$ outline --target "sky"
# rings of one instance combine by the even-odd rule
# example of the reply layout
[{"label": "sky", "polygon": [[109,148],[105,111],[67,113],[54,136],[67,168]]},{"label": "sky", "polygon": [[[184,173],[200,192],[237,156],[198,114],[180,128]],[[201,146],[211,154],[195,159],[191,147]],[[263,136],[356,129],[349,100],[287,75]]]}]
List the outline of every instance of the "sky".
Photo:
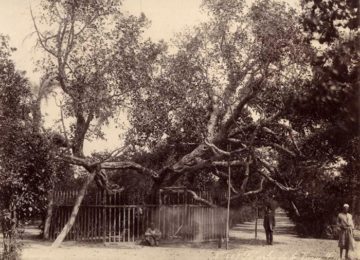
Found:
[{"label": "sky", "polygon": [[[151,27],[145,32],[145,36],[150,37],[155,40],[163,39],[167,41],[176,33],[181,32],[185,27],[194,25],[206,19],[204,13],[200,11],[201,0],[123,0],[123,10],[131,14],[139,15],[142,11],[151,21]],[[19,49],[14,53],[13,57],[19,69],[27,71],[27,74],[30,79],[35,81],[39,79],[39,74],[33,72],[34,67],[34,63],[38,57],[38,53],[35,49],[36,36],[32,33],[34,31],[29,9],[30,3],[36,17],[37,7],[40,0],[0,0],[0,33],[10,36],[12,47]]]}]

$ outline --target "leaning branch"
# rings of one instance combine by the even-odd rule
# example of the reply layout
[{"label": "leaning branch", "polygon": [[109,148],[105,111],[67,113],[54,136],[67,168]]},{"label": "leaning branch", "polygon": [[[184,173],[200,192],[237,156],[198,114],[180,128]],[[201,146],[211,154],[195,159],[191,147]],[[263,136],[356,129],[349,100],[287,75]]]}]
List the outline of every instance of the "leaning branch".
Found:
[{"label": "leaning branch", "polygon": [[230,187],[231,191],[235,194],[239,194],[239,193],[234,187],[231,182],[230,185],[228,179],[228,174],[221,171],[216,168],[215,167],[215,172],[213,172],[214,175],[227,181],[227,184],[231,186]]},{"label": "leaning branch", "polygon": [[[258,194],[262,192],[263,190],[263,183],[264,185],[265,178],[262,178],[259,185],[259,188],[255,190],[253,190],[246,192],[240,192],[235,195],[231,196],[230,199],[231,200],[235,200],[245,196],[248,196]],[[227,200],[225,200],[221,202],[220,205],[225,205],[227,202]]]},{"label": "leaning branch", "polygon": [[30,12],[34,27],[39,40],[39,42],[43,49],[50,54],[57,58],[57,57],[56,53],[49,48],[48,47],[44,41],[43,39],[45,38],[41,33],[37,26],[34,15],[33,14],[31,4],[30,6]]},{"label": "leaning branch", "polygon": [[[268,174],[261,171],[259,171],[260,175],[261,175],[267,179],[268,181],[276,186],[280,189],[287,192],[291,191],[295,191],[299,189],[299,187],[294,187],[286,186],[279,182],[273,178]],[[269,173],[272,173],[275,172],[268,167],[263,164],[262,160],[259,160],[259,161]]]},{"label": "leaning branch", "polygon": [[198,196],[195,192],[191,190],[188,190],[186,191],[192,195],[194,200],[213,208],[217,207],[217,206],[209,201]]},{"label": "leaning branch", "polygon": [[279,151],[280,151],[292,157],[296,157],[296,154],[295,153],[291,151],[287,148],[281,145],[275,143],[271,143],[270,146],[271,146],[278,150]]},{"label": "leaning branch", "polygon": [[197,158],[190,163],[181,165],[181,167],[172,167],[172,171],[176,173],[191,172],[198,170],[211,168],[214,167],[228,167],[228,165],[232,166],[236,166],[245,165],[245,162],[241,160],[233,160],[229,162],[226,160],[222,160],[223,156],[219,155],[221,156],[215,156],[210,159],[206,160],[205,159]]},{"label": "leaning branch", "polygon": [[155,171],[148,168],[142,166],[136,163],[128,161],[122,161],[120,162],[104,162],[100,164],[101,169],[108,169],[112,170],[121,169],[133,169],[140,173],[142,173],[146,175],[156,179],[159,178],[159,174]]},{"label": "leaning branch", "polygon": [[103,159],[102,159],[101,163],[103,162],[115,160],[116,157],[125,151],[126,151],[129,146],[126,146],[116,149],[113,151],[107,156]]},{"label": "leaning branch", "polygon": [[210,166],[220,166],[227,167],[228,165],[233,166],[237,166],[246,165],[246,163],[242,160],[233,160],[229,162],[227,161],[215,161],[211,162]]},{"label": "leaning branch", "polygon": [[255,86],[250,87],[250,90],[241,101],[237,105],[229,119],[224,123],[220,131],[222,133],[227,133],[228,130],[235,120],[238,118],[246,104],[257,95],[257,90],[262,83],[264,79],[265,78],[261,78],[253,85]]},{"label": "leaning branch", "polygon": [[218,206],[209,201],[205,199],[198,196],[196,192],[192,190],[184,189],[186,187],[163,187],[162,190],[179,193],[189,193],[195,201],[199,202],[203,204],[213,208],[217,207]]},{"label": "leaning branch", "polygon": [[289,135],[292,142],[296,149],[296,150],[300,156],[304,156],[303,155],[296,141],[295,141],[291,128],[289,131]]},{"label": "leaning branch", "polygon": [[243,196],[247,196],[257,194],[261,192],[262,192],[263,188],[263,184],[265,180],[265,178],[263,177],[260,182],[260,185],[258,189],[250,191],[244,193]]},{"label": "leaning branch", "polygon": [[249,158],[250,159],[246,161],[245,166],[245,173],[244,175],[245,177],[241,186],[241,193],[244,193],[249,179],[250,171],[250,164],[253,162],[249,160],[251,159]]},{"label": "leaning branch", "polygon": [[62,155],[61,158],[67,162],[74,165],[81,166],[87,168],[92,168],[96,166],[97,165],[96,163],[92,163],[87,160],[87,159],[74,156],[70,155]]},{"label": "leaning branch", "polygon": [[230,152],[222,150],[222,149],[218,147],[213,143],[211,143],[206,140],[205,139],[204,143],[211,148],[211,149],[215,155],[221,155],[230,156]]},{"label": "leaning branch", "polygon": [[296,215],[299,216],[300,216],[300,213],[298,209],[294,203],[295,202],[291,201],[291,204],[294,210]]},{"label": "leaning branch", "polygon": [[110,193],[118,192],[122,192],[124,189],[124,187],[120,187],[119,185],[115,184],[109,182],[108,177],[105,171],[103,170],[101,170],[96,174],[95,179],[96,183],[101,189],[105,190]]},{"label": "leaning branch", "polygon": [[87,159],[69,155],[63,155],[62,157],[63,159],[71,164],[75,165],[82,166],[87,169],[90,169],[94,168],[98,166],[102,169],[114,170],[121,169],[133,169],[140,173],[144,174],[153,178],[159,178],[159,174],[155,171],[148,168],[142,166],[134,162],[128,161],[110,162],[104,161],[106,162],[89,162]]}]

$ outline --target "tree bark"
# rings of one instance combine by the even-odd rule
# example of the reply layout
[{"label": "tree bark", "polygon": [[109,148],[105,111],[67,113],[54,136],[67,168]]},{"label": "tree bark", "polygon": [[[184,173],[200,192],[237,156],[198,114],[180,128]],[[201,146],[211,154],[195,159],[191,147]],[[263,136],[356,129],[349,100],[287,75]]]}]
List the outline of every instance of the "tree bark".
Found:
[{"label": "tree bark", "polygon": [[18,259],[19,252],[18,251],[17,236],[18,234],[17,229],[18,219],[17,221],[16,207],[14,203],[10,203],[10,208],[6,211],[6,215],[3,215],[1,221],[1,225],[3,236],[3,251],[1,255],[0,256],[1,259]]},{"label": "tree bark", "polygon": [[37,98],[34,102],[33,100],[32,108],[33,124],[33,131],[35,132],[39,132],[42,124],[41,109],[41,98]]},{"label": "tree bark", "polygon": [[74,224],[79,210],[87,189],[89,185],[94,179],[95,176],[97,172],[96,170],[92,170],[83,185],[76,199],[70,218],[54,242],[53,241],[52,247],[59,247],[71,229]]},{"label": "tree bark", "polygon": [[43,237],[45,239],[49,239],[49,231],[52,218],[53,213],[54,195],[54,189],[52,189],[49,193],[48,197],[48,201],[47,214],[44,226],[44,230]]}]

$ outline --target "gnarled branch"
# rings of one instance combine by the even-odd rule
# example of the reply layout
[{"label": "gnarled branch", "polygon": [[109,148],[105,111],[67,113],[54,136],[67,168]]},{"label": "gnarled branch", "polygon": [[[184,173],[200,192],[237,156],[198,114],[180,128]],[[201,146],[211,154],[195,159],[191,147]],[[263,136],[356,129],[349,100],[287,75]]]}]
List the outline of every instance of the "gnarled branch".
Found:
[{"label": "gnarled branch", "polygon": [[244,193],[243,196],[247,196],[260,193],[261,191],[262,193],[263,188],[263,184],[265,180],[265,178],[262,178],[260,182],[260,185],[258,189],[250,191]]},{"label": "gnarled branch", "polygon": [[[266,178],[262,178],[259,185],[259,188],[255,190],[253,190],[246,192],[240,192],[235,195],[231,196],[230,199],[231,200],[235,200],[244,196],[248,196],[260,193],[263,191],[263,186],[265,179]],[[228,202],[227,201],[223,201],[219,204],[224,205]]]},{"label": "gnarled branch", "polygon": [[[295,191],[299,189],[299,187],[294,187],[286,186],[279,182],[273,178],[268,174],[265,173],[261,171],[258,172],[270,182],[276,186],[280,189],[284,191]],[[264,166],[264,167],[270,174],[276,172],[268,163],[264,161],[259,158],[256,159]]]},{"label": "gnarled branch", "polygon": [[63,159],[71,164],[81,166],[87,169],[91,169],[94,168],[98,166],[102,169],[116,170],[117,169],[133,169],[140,173],[150,176],[155,179],[159,177],[159,174],[155,171],[148,168],[142,166],[134,162],[128,161],[110,162],[104,161],[106,162],[91,162],[87,159],[69,155],[63,155],[62,157]]},{"label": "gnarled branch", "polygon": [[95,176],[95,180],[98,187],[107,191],[110,193],[118,192],[122,192],[124,189],[124,187],[120,187],[119,185],[115,184],[109,182],[106,172],[102,170],[100,170]]},{"label": "gnarled branch", "polygon": [[288,155],[292,157],[296,157],[296,154],[294,152],[283,146],[275,143],[270,143],[270,147],[271,146],[280,151],[287,154]]},{"label": "gnarled branch", "polygon": [[195,192],[191,190],[188,190],[186,191],[192,195],[194,200],[202,203],[203,204],[207,205],[207,206],[215,208],[216,206],[217,208],[217,206],[209,201],[198,196]]},{"label": "gnarled branch", "polygon": [[159,173],[153,170],[142,166],[134,162],[128,161],[121,161],[119,162],[104,162],[100,164],[101,169],[109,169],[113,170],[120,169],[133,169],[140,173],[141,173],[156,179],[159,178]]},{"label": "gnarled branch", "polygon": [[205,139],[204,143],[211,148],[211,149],[215,155],[221,155],[230,156],[230,152],[223,150],[215,145],[214,143],[211,143],[206,140]]},{"label": "gnarled branch", "polygon": [[31,4],[30,6],[30,13],[33,23],[35,30],[39,40],[39,42],[42,48],[47,52],[57,58],[57,57],[56,53],[52,50],[46,45],[46,41],[43,41],[46,39],[41,33],[38,27],[37,26],[34,15],[33,14]]}]

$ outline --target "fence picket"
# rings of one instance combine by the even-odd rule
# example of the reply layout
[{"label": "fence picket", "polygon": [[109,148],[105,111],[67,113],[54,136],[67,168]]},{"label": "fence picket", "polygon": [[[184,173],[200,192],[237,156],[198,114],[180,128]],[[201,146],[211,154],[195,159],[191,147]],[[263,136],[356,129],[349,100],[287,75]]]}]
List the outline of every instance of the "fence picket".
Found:
[{"label": "fence picket", "polygon": [[131,224],[130,220],[131,222],[130,215],[130,208],[127,208],[128,214],[127,218],[128,217],[127,221],[128,219],[128,227],[127,231],[128,237],[127,235],[128,240],[126,241],[130,242],[130,222]]},{"label": "fence picket", "polygon": [[86,231],[86,224],[85,213],[83,210],[81,215],[82,219],[82,229],[81,227],[82,232],[81,230],[82,236],[82,240],[85,240],[86,239],[85,235]]},{"label": "fence picket", "polygon": [[122,208],[120,207],[118,207],[118,228],[117,226],[118,234],[118,242],[122,242],[122,220],[123,222],[122,215]]},{"label": "fence picket", "polygon": [[116,242],[116,208],[114,208],[113,211],[113,242]]},{"label": "fence picket", "polygon": [[122,217],[123,215],[122,220],[122,226],[121,224],[122,230],[122,241],[125,242],[125,229],[126,221],[125,208],[122,208]]},{"label": "fence picket", "polygon": [[[102,225],[103,223],[102,227],[103,235],[102,233],[103,237],[103,243],[106,243],[106,209],[107,208],[103,207],[102,214]],[[106,205],[106,195],[105,197],[106,191],[103,191],[102,196],[102,202],[103,206]]]},{"label": "fence picket", "polygon": [[108,212],[107,216],[108,214],[108,242],[111,242],[111,208],[107,208]]}]

